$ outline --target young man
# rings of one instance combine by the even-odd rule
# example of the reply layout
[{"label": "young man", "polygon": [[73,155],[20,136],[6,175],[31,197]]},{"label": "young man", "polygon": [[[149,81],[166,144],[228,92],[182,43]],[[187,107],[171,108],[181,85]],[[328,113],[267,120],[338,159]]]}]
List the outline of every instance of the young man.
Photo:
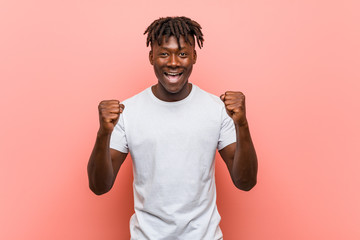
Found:
[{"label": "young man", "polygon": [[135,212],[130,221],[131,239],[150,239],[157,240],[164,239],[207,240],[222,239],[222,233],[219,227],[220,218],[216,205],[216,191],[214,173],[214,157],[217,148],[227,166],[233,182],[237,188],[247,191],[254,187],[257,177],[257,158],[250,134],[245,112],[245,96],[240,92],[228,91],[219,97],[209,94],[188,81],[197,58],[195,38],[200,49],[204,41],[200,25],[187,17],[169,17],[156,20],[147,29],[144,34],[148,33],[147,46],[151,45],[149,59],[158,80],[157,84],[122,102],[115,100],[102,101],[99,105],[100,124],[95,145],[88,164],[89,188],[98,195],[108,192],[113,185],[120,167],[129,151],[133,160],[134,182],[133,187]]}]

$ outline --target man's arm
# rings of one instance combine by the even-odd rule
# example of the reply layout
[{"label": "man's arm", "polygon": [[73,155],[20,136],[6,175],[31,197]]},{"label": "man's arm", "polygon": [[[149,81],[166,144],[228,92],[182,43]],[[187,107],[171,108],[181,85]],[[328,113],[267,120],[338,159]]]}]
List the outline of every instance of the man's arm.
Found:
[{"label": "man's arm", "polygon": [[116,100],[110,100],[108,101],[102,101],[99,105],[99,115],[100,127],[98,131],[96,141],[91,155],[87,167],[89,183],[89,187],[95,194],[100,195],[109,191],[113,185],[118,172],[128,153],[123,153],[113,149],[110,149],[110,140],[111,134],[125,106],[121,104]]},{"label": "man's arm", "polygon": [[248,124],[245,112],[245,96],[240,92],[227,92],[220,96],[225,105],[228,114],[234,121],[236,132],[236,143],[231,144],[219,151],[220,154],[226,164],[234,184],[237,188],[245,191],[249,191],[256,185],[257,179],[257,171],[258,167],[257,158],[254,146],[252,142]]}]

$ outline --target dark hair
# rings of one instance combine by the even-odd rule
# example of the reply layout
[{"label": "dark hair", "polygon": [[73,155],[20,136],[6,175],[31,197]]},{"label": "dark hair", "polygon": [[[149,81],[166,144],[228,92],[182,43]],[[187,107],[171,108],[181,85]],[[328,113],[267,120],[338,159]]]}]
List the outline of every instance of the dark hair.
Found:
[{"label": "dark hair", "polygon": [[177,39],[177,41],[180,48],[180,36],[183,36],[186,42],[192,45],[192,41],[190,41],[189,36],[196,37],[197,43],[200,49],[203,45],[204,39],[201,30],[201,26],[197,22],[192,20],[189,18],[183,16],[181,17],[172,17],[160,18],[156,20],[145,30],[144,34],[148,33],[147,37],[147,41],[146,43],[148,47],[151,42],[151,44],[157,41],[158,45],[161,45],[163,37],[164,35],[167,42],[170,36],[175,36]]}]

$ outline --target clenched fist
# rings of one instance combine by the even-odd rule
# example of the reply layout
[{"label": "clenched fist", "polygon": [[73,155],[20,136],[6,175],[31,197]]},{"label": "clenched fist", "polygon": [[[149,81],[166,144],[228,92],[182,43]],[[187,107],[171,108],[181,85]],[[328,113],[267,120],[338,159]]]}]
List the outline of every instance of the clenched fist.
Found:
[{"label": "clenched fist", "polygon": [[122,104],[117,100],[105,100],[100,102],[98,107],[99,113],[100,127],[99,131],[103,133],[111,133],[113,130],[118,121],[120,115],[123,111],[125,106]]},{"label": "clenched fist", "polygon": [[228,91],[226,92],[220,96],[221,100],[224,102],[226,110],[228,114],[233,120],[235,124],[235,125],[242,126],[246,125],[247,123],[245,107],[245,96],[242,92]]}]

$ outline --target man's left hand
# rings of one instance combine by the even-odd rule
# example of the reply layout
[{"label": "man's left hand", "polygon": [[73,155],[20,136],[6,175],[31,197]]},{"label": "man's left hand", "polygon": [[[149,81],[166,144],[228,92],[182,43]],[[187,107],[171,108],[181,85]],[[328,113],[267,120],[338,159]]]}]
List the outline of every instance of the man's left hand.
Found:
[{"label": "man's left hand", "polygon": [[228,114],[233,120],[236,126],[243,126],[247,125],[246,113],[245,106],[245,96],[242,92],[230,91],[226,91],[225,93],[220,96],[221,100],[224,102],[226,110]]}]

